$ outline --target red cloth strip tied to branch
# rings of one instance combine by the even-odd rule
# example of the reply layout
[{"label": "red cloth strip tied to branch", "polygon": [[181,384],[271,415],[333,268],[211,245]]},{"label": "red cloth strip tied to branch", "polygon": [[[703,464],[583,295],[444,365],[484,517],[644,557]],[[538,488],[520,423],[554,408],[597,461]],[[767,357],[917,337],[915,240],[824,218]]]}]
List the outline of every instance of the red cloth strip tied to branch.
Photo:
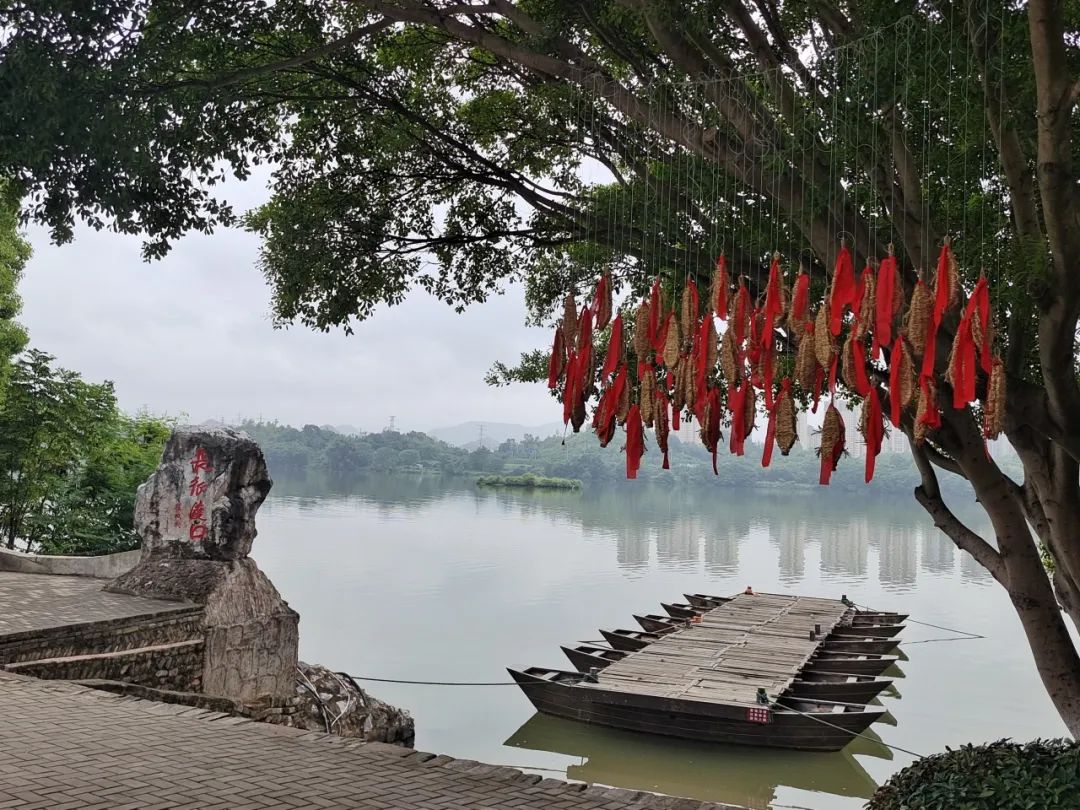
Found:
[{"label": "red cloth strip tied to branch", "polygon": [[712,287],[711,306],[716,316],[725,321],[728,319],[728,292],[730,285],[730,281],[727,270],[725,257],[722,253],[717,260]]},{"label": "red cloth strip tied to branch", "polygon": [[747,397],[750,387],[749,381],[742,381],[738,386],[729,388],[728,401],[731,414],[730,444],[729,448],[731,453],[737,456],[745,455],[745,414],[747,402]]},{"label": "red cloth strip tied to branch", "polygon": [[875,303],[875,320],[873,326],[873,338],[871,350],[871,357],[876,360],[880,355],[880,347],[889,347],[892,342],[892,329],[895,312],[895,298],[898,280],[898,269],[895,256],[890,253],[881,263],[878,270]]},{"label": "red cloth strip tied to branch", "polygon": [[613,437],[616,425],[619,403],[624,395],[624,391],[628,383],[628,371],[625,364],[621,364],[612,384],[605,389],[594,415],[594,427],[600,439],[600,447],[606,447]]},{"label": "red cloth strip tied to branch", "polygon": [[783,302],[782,277],[779,260],[780,254],[774,252],[770,267],[769,276],[766,291],[766,297],[763,311],[765,322],[760,338],[764,349],[771,345],[773,341],[773,334],[778,318],[782,315],[784,306]]},{"label": "red cloth strip tied to branch", "polygon": [[564,426],[569,423],[577,396],[576,390],[579,376],[577,372],[577,365],[578,365],[576,352],[571,350],[568,355],[568,359],[566,365],[566,382],[563,392],[563,418]]},{"label": "red cloth strip tied to branch", "polygon": [[953,389],[953,408],[960,409],[976,399],[977,358],[975,341],[972,332],[972,321],[977,315],[977,298],[972,295],[965,308],[953,344],[949,360],[947,378]]},{"label": "red cloth strip tied to branch", "polygon": [[677,329],[674,323],[674,312],[670,310],[652,339],[652,348],[656,352],[658,357],[662,357],[669,333],[672,328]]},{"label": "red cloth strip tied to branch", "polygon": [[897,334],[890,353],[889,380],[890,420],[894,427],[901,428],[901,412],[904,404],[902,390],[903,352],[903,338]]},{"label": "red cloth strip tied to branch", "polygon": [[657,344],[657,339],[660,328],[661,306],[661,290],[659,277],[652,286],[650,294],[648,328],[647,337],[649,345],[655,347]]},{"label": "red cloth strip tied to branch", "polygon": [[592,330],[593,316],[589,306],[584,306],[579,321],[577,352],[578,360],[576,370],[579,378],[577,391],[581,399],[582,406],[587,395],[592,386],[594,369],[593,360],[593,349]]},{"label": "red cloth strip tied to branch", "polygon": [[604,381],[614,372],[619,364],[622,355],[623,345],[623,322],[620,314],[617,314],[612,324],[607,353],[601,373],[601,377]]},{"label": "red cloth strip tied to branch", "polygon": [[626,443],[626,473],[628,479],[636,479],[644,449],[644,432],[639,405],[635,403],[631,406],[626,423],[627,434]]},{"label": "red cloth strip tied to branch", "polygon": [[[768,417],[765,443],[761,463],[762,468],[768,468],[772,460],[773,447],[775,443],[777,424],[777,407],[780,399],[776,398],[771,405],[767,404]],[[767,388],[766,393],[766,399],[771,399],[771,393]]]},{"label": "red cloth strip tied to branch", "polygon": [[548,379],[548,389],[554,389],[557,387],[558,383],[566,369],[567,361],[565,344],[562,326],[558,325],[555,331],[553,345],[549,360]]},{"label": "red cloth strip tied to branch", "polygon": [[601,275],[596,287],[593,305],[593,310],[595,314],[595,328],[600,331],[607,327],[610,321],[612,312],[612,295],[610,274],[605,272]]},{"label": "red cloth strip tied to branch", "polygon": [[841,331],[845,307],[857,307],[858,303],[856,282],[855,278],[853,258],[845,243],[841,241],[841,246],[837,257],[829,295],[830,331],[834,336],[838,336]]},{"label": "red cloth strip tied to branch", "polygon": [[880,454],[884,435],[884,422],[877,387],[872,387],[864,403],[863,416],[863,433],[866,449],[864,480],[868,484],[872,479],[875,471],[876,457]]},{"label": "red cloth strip tied to branch", "polygon": [[950,301],[955,292],[951,289],[952,271],[951,265],[952,259],[949,241],[943,243],[938,259],[937,274],[935,278],[935,296],[923,357],[922,375],[933,376],[936,359],[936,339],[938,330],[942,322]]},{"label": "red cloth strip tied to branch", "polygon": [[976,312],[975,319],[978,330],[978,336],[977,340],[981,366],[984,372],[989,375],[992,371],[993,366],[992,345],[992,337],[990,327],[990,319],[991,311],[989,295],[989,285],[986,277],[981,275],[972,294],[972,299],[976,301]]},{"label": "red cloth strip tied to branch", "polygon": [[732,318],[733,322],[730,327],[734,329],[734,339],[739,352],[740,363],[744,358],[743,344],[748,334],[751,309],[750,296],[744,280],[740,279],[739,286],[734,301],[734,312]]}]

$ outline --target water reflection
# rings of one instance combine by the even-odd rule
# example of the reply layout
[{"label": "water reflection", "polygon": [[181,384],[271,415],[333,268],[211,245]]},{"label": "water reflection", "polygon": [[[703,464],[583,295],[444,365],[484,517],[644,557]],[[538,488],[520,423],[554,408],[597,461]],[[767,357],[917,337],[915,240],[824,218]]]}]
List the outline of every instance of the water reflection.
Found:
[{"label": "water reflection", "polygon": [[[813,753],[718,745],[703,745],[675,738],[668,739],[582,724],[536,713],[505,742],[506,746],[578,757],[581,762],[566,766],[567,779],[691,797],[699,800],[730,803],[758,810],[767,810],[776,799],[780,786],[861,799],[869,798],[878,785],[855,757],[852,748],[836,753]],[[865,741],[865,748],[888,750]]]},{"label": "water reflection", "polygon": [[[655,561],[660,568],[693,569],[701,562],[707,572],[728,576],[739,569],[739,545],[749,537],[756,521],[776,550],[779,583],[790,584],[804,579],[811,549],[820,551],[818,567],[824,576],[855,580],[865,577],[875,557],[879,581],[890,589],[905,591],[916,585],[919,571],[935,574],[952,572],[959,556],[961,577],[977,582],[989,576],[969,555],[961,554],[918,508],[902,499],[869,497],[861,502],[823,490],[809,499],[804,493],[738,491],[734,497],[702,496],[701,491],[631,484],[581,492],[528,492],[478,489],[466,479],[421,475],[347,480],[317,478],[282,481],[275,487],[275,501],[286,501],[303,514],[326,511],[328,492],[350,503],[374,506],[380,516],[410,515],[444,501],[469,499],[478,511],[494,504],[499,510],[528,519],[542,519],[556,526],[565,521],[578,525],[587,539],[615,543],[615,564],[630,576],[648,569]],[[955,507],[962,518],[979,525],[985,516],[962,505]]]}]

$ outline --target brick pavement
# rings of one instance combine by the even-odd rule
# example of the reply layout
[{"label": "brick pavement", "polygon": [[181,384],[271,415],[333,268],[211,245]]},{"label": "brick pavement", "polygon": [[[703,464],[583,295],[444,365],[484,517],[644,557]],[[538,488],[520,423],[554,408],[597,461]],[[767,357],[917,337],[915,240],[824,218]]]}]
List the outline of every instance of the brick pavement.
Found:
[{"label": "brick pavement", "polygon": [[247,810],[251,808],[363,808],[367,810],[619,810],[738,810],[729,806],[547,779],[512,769],[263,724],[198,709],[120,697],[61,682],[35,680],[0,671],[0,810]]},{"label": "brick pavement", "polygon": [[80,577],[0,572],[0,636],[76,624],[132,617],[190,608],[190,603],[170,602],[127,595],[106,593],[101,590],[105,582],[99,579]]}]

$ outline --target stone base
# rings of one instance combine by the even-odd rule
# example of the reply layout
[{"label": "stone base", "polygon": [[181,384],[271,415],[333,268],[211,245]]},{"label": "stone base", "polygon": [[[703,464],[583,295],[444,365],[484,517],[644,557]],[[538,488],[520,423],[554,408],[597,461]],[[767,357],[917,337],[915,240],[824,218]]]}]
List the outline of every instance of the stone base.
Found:
[{"label": "stone base", "polygon": [[313,731],[329,732],[340,736],[361,739],[370,742],[382,742],[411,747],[415,738],[414,720],[409,713],[379,700],[366,693],[351,679],[336,674],[325,667],[300,662],[298,666],[297,686],[298,710],[289,720],[288,725]]}]

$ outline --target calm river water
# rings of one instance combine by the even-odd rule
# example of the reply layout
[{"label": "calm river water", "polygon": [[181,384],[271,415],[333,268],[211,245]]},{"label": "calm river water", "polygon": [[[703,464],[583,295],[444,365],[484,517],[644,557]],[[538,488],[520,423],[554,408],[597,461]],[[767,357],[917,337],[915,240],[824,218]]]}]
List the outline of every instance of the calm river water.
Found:
[{"label": "calm river water", "polygon": [[[890,717],[872,728],[887,743],[926,754],[968,741],[1064,735],[1064,730],[1039,683],[1018,623],[1001,588],[932,526],[911,496],[854,498],[822,492],[676,491],[629,485],[579,493],[518,493],[479,491],[464,481],[414,477],[364,480],[351,485],[279,481],[259,516],[260,532],[253,554],[301,617],[301,657],[361,676],[444,681],[504,681],[505,667],[568,666],[558,645],[598,638],[597,627],[634,627],[631,612],[660,612],[659,601],[681,601],[683,592],[734,593],[745,588],[838,598],[844,592],[860,604],[908,613],[916,620],[985,635],[982,640],[911,644],[948,635],[930,627],[909,624],[897,677],[897,692],[882,698]],[[695,744],[613,731],[537,715],[518,687],[433,687],[366,683],[374,695],[411,710],[417,721],[417,748],[493,763],[545,769],[544,774],[756,807],[855,808],[911,757],[861,739],[834,755]],[[985,531],[975,510],[967,518]]]}]

